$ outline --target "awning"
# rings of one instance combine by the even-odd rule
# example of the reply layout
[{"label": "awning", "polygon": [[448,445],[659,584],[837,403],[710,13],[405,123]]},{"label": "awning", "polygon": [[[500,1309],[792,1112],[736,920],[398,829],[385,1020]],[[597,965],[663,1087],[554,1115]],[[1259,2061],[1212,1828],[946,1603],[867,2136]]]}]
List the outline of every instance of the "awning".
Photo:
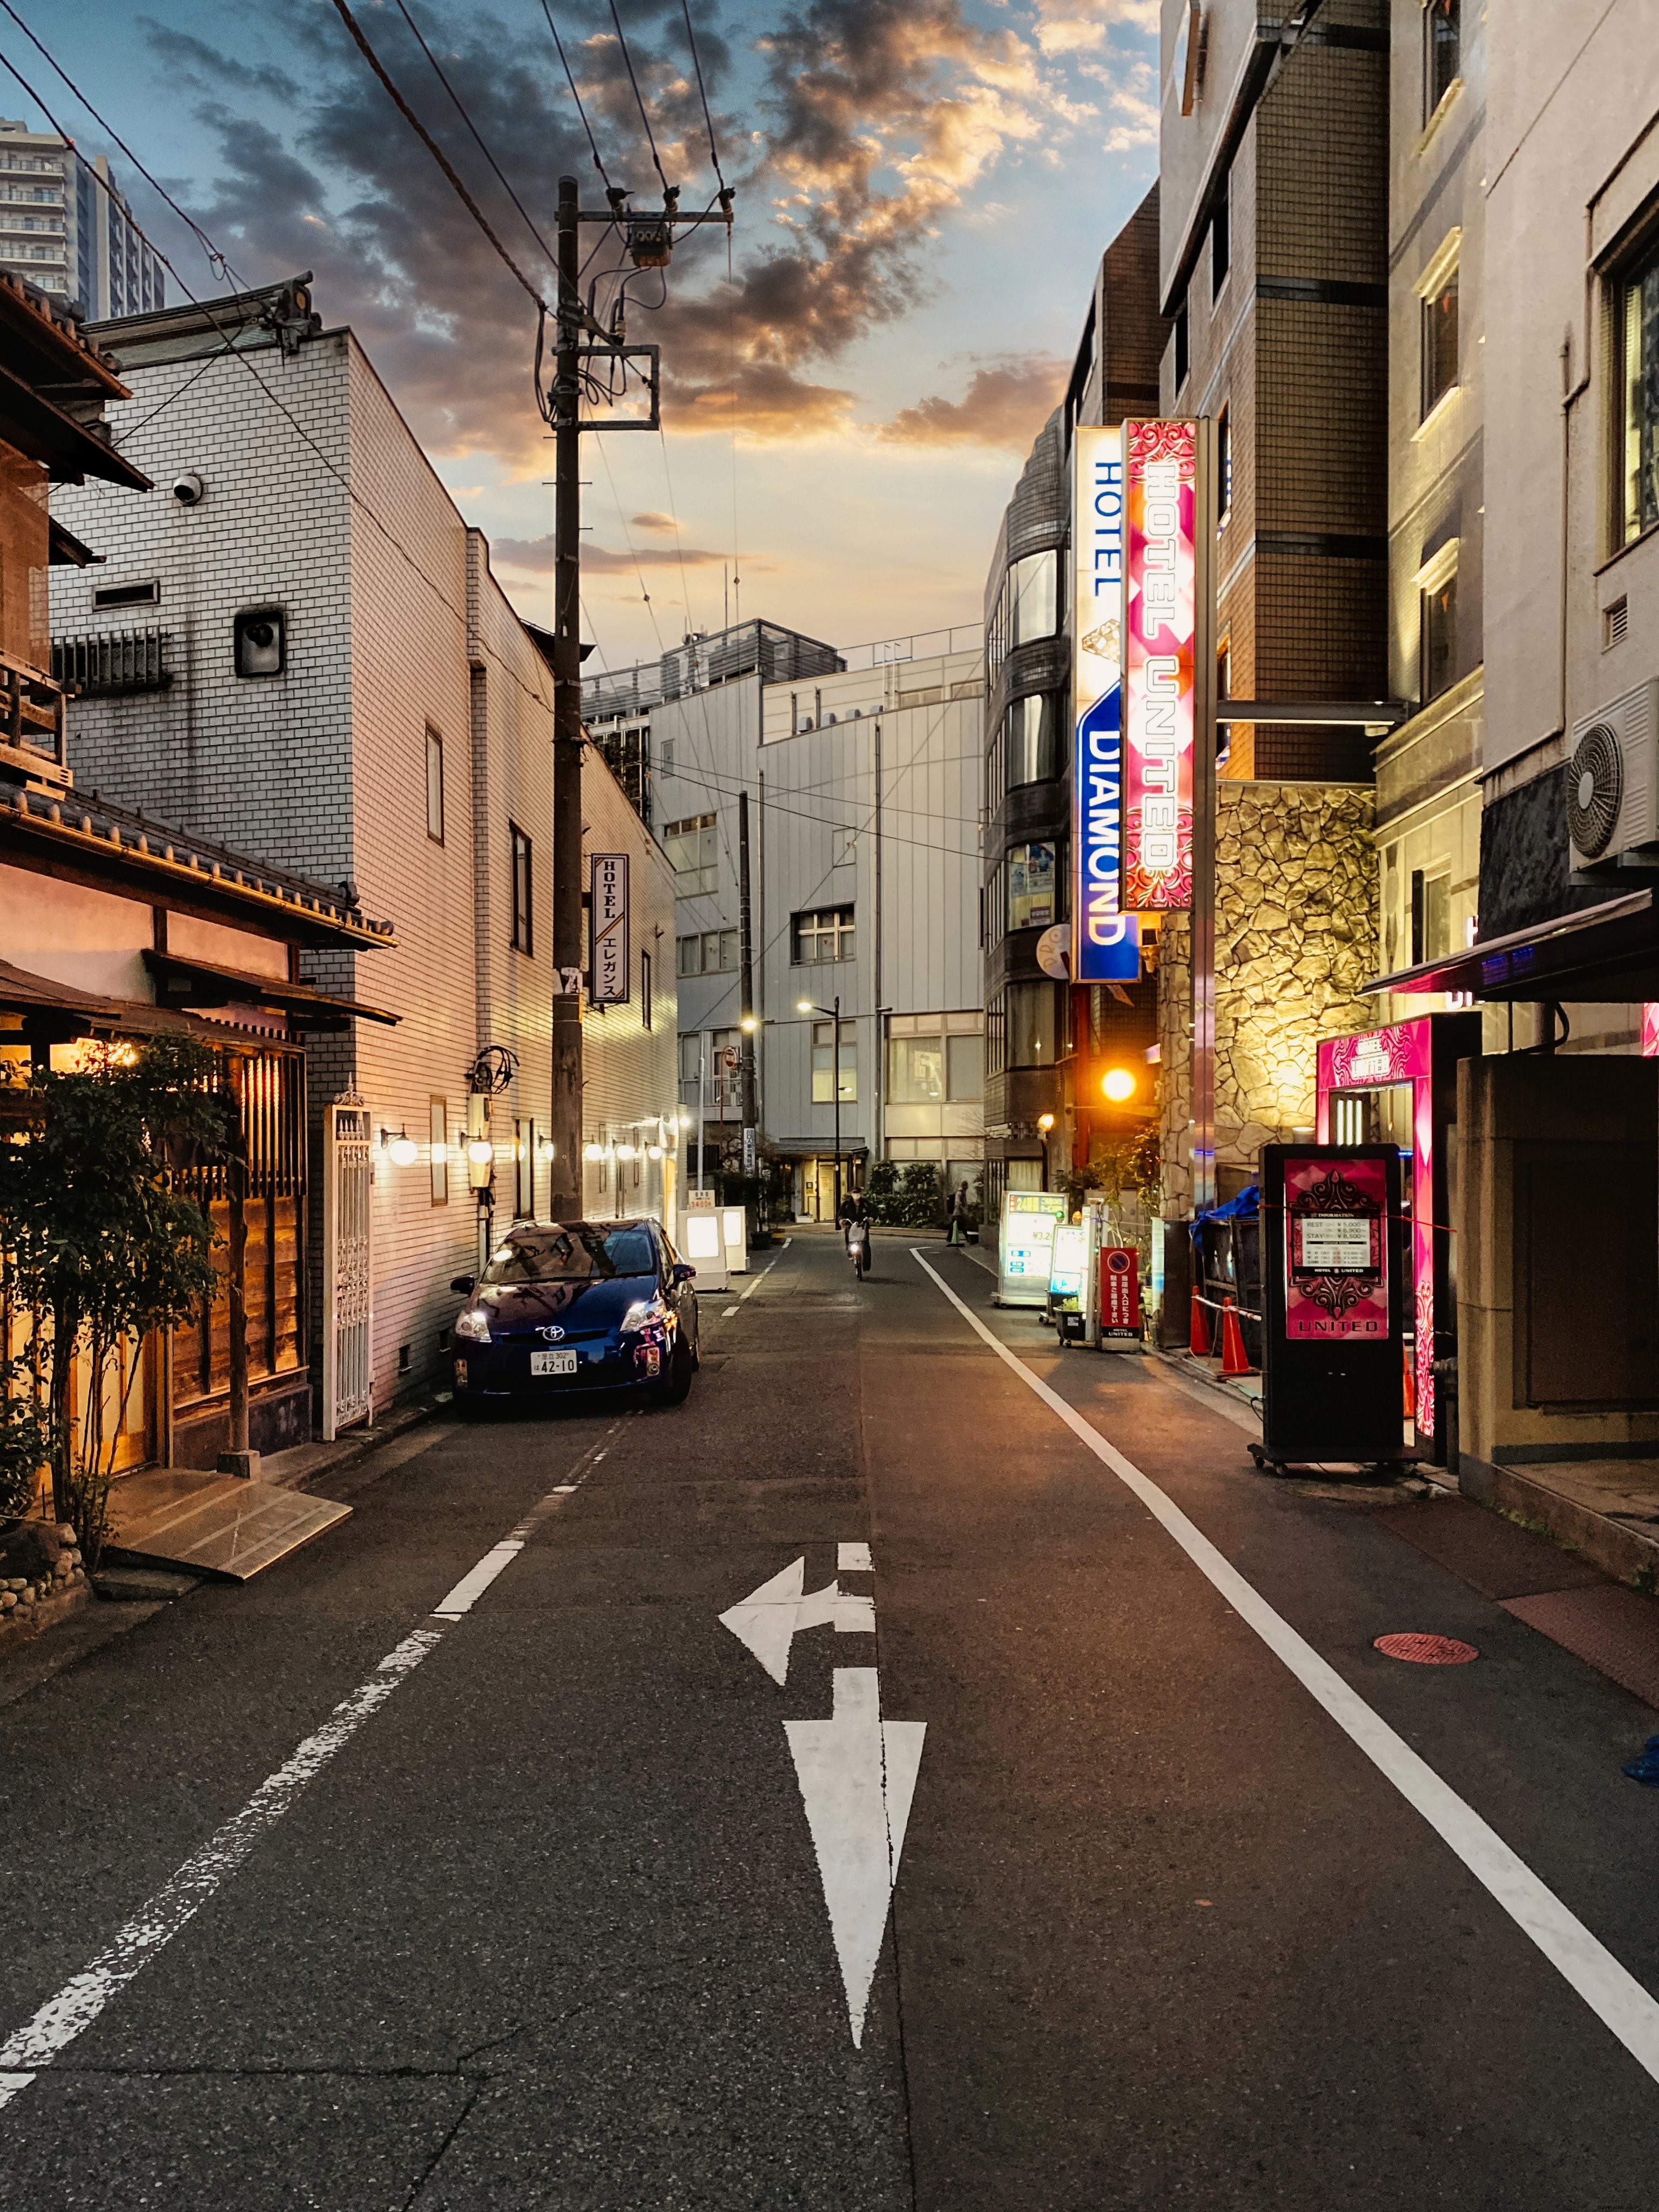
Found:
[{"label": "awning", "polygon": [[1659,1000],[1659,915],[1652,890],[1641,890],[1367,982],[1362,991],[1412,995],[1445,992],[1466,994],[1487,1001],[1571,1001],[1617,1003]]},{"label": "awning", "polygon": [[0,1010],[30,1017],[62,1017],[65,1024],[127,1034],[189,1034],[219,1042],[214,1026],[183,1012],[139,1001],[124,1000],[88,992],[0,961]]},{"label": "awning", "polygon": [[221,1006],[233,1001],[280,1008],[305,1029],[340,1028],[350,1018],[362,1018],[396,1026],[402,1018],[394,1013],[308,986],[173,953],[146,951],[142,957],[155,979],[161,1003],[174,1006]]},{"label": "awning", "polygon": [[72,565],[79,567],[103,564],[106,556],[96,554],[71,532],[57,517],[49,515],[49,562],[51,565]]},{"label": "awning", "polygon": [[[833,1159],[836,1149],[832,1140],[802,1138],[769,1138],[762,1143],[761,1151],[768,1157],[792,1159],[818,1158]],[[842,1159],[866,1156],[869,1148],[864,1140],[844,1137],[839,1149]]]}]

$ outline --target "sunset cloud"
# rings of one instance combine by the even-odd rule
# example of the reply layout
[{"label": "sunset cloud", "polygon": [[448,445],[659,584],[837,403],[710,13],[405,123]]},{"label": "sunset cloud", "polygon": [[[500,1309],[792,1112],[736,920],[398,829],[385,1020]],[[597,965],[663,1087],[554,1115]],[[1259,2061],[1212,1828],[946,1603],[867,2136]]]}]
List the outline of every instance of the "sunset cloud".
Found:
[{"label": "sunset cloud", "polygon": [[[649,547],[619,552],[592,544],[585,544],[580,556],[585,574],[632,573],[647,568],[706,566],[732,560],[732,554],[691,547],[671,548]],[[550,572],[554,563],[553,538],[547,535],[531,539],[500,536],[491,540],[491,564],[518,574],[537,574]]]},{"label": "sunset cloud", "polygon": [[915,446],[985,446],[1024,453],[1061,394],[1066,366],[1054,358],[1041,358],[976,367],[960,401],[929,395],[879,427],[878,434],[887,441]]}]

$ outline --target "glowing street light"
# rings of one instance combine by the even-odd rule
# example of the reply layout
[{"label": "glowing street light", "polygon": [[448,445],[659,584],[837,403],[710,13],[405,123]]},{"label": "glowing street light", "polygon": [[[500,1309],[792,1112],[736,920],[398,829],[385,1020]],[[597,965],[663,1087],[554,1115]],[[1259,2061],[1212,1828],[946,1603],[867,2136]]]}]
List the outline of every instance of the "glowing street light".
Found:
[{"label": "glowing street light", "polygon": [[1133,1096],[1137,1087],[1137,1079],[1133,1072],[1126,1068],[1118,1067],[1109,1070],[1103,1078],[1102,1089],[1106,1097],[1114,1103],[1122,1103]]}]

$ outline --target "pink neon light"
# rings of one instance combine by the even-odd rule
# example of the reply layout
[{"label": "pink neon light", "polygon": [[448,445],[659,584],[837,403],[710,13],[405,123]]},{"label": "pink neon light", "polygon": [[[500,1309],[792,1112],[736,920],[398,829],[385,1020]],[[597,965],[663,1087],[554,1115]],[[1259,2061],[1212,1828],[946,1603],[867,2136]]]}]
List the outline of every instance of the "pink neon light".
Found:
[{"label": "pink neon light", "polygon": [[1155,420],[1125,423],[1126,563],[1125,583],[1125,715],[1122,907],[1131,912],[1184,909],[1191,906],[1197,562],[1195,536],[1197,426],[1190,421]]}]

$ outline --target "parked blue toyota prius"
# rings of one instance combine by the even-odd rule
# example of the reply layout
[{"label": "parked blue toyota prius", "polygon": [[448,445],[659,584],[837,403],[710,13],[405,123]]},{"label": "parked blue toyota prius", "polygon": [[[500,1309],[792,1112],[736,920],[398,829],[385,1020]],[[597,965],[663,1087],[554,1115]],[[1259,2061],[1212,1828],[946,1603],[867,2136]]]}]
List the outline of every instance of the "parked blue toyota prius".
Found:
[{"label": "parked blue toyota prius", "polygon": [[679,1260],[657,1222],[639,1220],[514,1225],[494,1251],[482,1278],[456,1277],[450,1286],[468,1297],[453,1328],[456,1403],[465,1413],[507,1401],[605,1389],[637,1389],[667,1405],[684,1401],[698,1362],[697,1310],[692,1267]]}]

